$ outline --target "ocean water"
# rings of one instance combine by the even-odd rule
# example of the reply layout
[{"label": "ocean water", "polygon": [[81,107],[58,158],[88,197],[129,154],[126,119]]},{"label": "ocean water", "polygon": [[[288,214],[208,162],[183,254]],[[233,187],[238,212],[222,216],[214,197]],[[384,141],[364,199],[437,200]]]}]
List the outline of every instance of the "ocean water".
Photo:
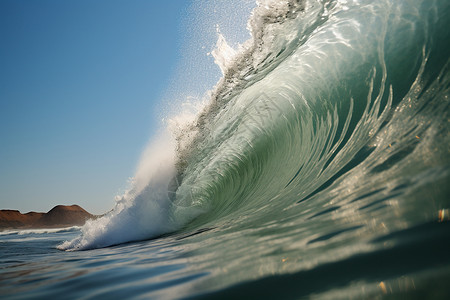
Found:
[{"label": "ocean water", "polygon": [[448,299],[450,295],[450,113],[449,107],[450,85],[450,2],[442,0],[322,1],[269,1],[259,2],[248,22],[253,37],[234,50],[221,34],[212,55],[224,74],[196,115],[188,118],[182,114],[167,119],[167,133],[154,141],[144,154],[130,189],[119,198],[114,209],[101,218],[87,222],[82,228],[1,232],[0,237],[0,296],[9,299],[34,298],[150,298],[173,299],[183,298],[350,299]]}]

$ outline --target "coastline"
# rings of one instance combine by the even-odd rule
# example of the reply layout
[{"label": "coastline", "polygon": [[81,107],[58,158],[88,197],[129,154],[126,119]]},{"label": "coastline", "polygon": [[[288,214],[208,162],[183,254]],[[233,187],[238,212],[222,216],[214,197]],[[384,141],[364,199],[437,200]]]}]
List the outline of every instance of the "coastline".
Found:
[{"label": "coastline", "polygon": [[82,226],[88,220],[98,218],[98,216],[91,214],[81,207],[77,205],[72,205],[68,206],[64,205],[57,205],[47,212],[29,212],[24,214],[17,210],[8,209],[0,210],[0,231],[14,230],[19,229],[19,230],[36,229],[45,229],[64,228],[76,226]]}]

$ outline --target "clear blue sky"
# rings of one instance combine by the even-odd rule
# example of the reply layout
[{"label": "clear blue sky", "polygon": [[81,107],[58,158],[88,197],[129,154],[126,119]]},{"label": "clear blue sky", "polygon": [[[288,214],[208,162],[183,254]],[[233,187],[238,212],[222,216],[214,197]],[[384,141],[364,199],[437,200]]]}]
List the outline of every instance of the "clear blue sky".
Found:
[{"label": "clear blue sky", "polygon": [[18,209],[22,212],[35,211],[47,211],[57,204],[78,204],[93,213],[102,213],[113,207],[115,195],[126,186],[127,179],[133,175],[140,154],[160,123],[156,109],[181,56],[180,51],[183,32],[181,21],[185,18],[189,1],[64,0],[0,0],[0,209]]}]

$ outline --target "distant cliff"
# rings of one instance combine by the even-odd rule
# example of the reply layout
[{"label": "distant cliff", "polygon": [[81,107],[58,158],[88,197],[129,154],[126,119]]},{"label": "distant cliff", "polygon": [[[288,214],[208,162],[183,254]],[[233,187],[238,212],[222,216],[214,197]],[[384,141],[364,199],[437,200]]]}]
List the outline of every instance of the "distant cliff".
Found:
[{"label": "distant cliff", "polygon": [[91,214],[79,206],[77,205],[66,206],[62,205],[56,206],[46,213],[32,212],[23,214],[16,210],[0,210],[0,230],[7,229],[16,229],[39,228],[54,228],[76,226],[81,226],[89,219],[98,217]]}]

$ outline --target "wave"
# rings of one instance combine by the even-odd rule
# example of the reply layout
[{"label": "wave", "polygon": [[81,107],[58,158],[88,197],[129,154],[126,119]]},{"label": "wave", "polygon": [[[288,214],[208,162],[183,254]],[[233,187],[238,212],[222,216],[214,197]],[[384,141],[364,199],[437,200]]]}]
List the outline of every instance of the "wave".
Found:
[{"label": "wave", "polygon": [[71,232],[78,231],[82,228],[79,226],[74,226],[70,227],[59,228],[43,229],[30,229],[10,230],[5,230],[0,232],[0,236],[5,235],[20,235],[39,234],[58,233]]},{"label": "wave", "polygon": [[[209,101],[194,118],[174,117],[168,129],[144,154],[131,187],[118,201],[114,209],[103,217],[87,222],[80,237],[57,246],[64,250],[81,250],[152,238],[184,228],[188,230],[206,226],[216,226],[252,216],[251,220],[274,219],[300,204],[313,211],[312,217],[330,212],[322,207],[333,202],[333,211],[357,201],[361,204],[357,211],[344,211],[356,219],[372,217],[374,212],[387,202],[409,197],[412,204],[405,209],[403,222],[408,222],[414,216],[416,221],[431,217],[420,212],[424,205],[421,199],[411,196],[414,191],[424,190],[448,179],[450,167],[449,154],[449,91],[448,20],[449,4],[438,1],[291,1],[259,1],[248,22],[252,38],[236,49],[231,48],[220,33],[213,55],[224,75],[211,92]],[[448,190],[440,186],[435,193],[436,210],[448,206]],[[398,214],[388,213],[387,218],[398,218]],[[288,215],[293,218],[301,218],[301,214]]]}]

